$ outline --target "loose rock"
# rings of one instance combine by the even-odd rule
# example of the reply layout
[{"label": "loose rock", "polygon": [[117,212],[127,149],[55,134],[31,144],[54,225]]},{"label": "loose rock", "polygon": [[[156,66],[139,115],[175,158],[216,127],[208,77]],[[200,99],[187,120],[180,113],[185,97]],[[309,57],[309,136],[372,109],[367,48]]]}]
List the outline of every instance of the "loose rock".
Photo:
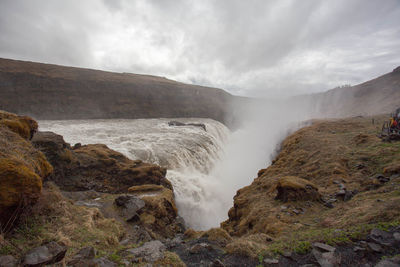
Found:
[{"label": "loose rock", "polygon": [[279,260],[277,259],[272,259],[266,258],[265,260],[264,258],[264,263],[267,264],[279,264]]},{"label": "loose rock", "polygon": [[65,256],[67,249],[65,246],[62,246],[53,241],[43,246],[41,246],[33,249],[26,254],[24,260],[24,266],[40,266],[44,265],[51,264],[61,261]]},{"label": "loose rock", "polygon": [[317,250],[318,249],[313,249],[312,252],[316,260],[317,260],[321,267],[328,267],[339,266],[340,264],[340,256],[337,255],[333,252],[325,252],[323,253]]},{"label": "loose rock", "polygon": [[368,245],[368,246],[372,251],[377,252],[382,252],[382,247],[379,245],[378,244],[369,242]]},{"label": "loose rock", "polygon": [[316,248],[320,250],[329,252],[333,252],[337,249],[329,245],[322,243],[317,242],[312,244],[314,248]]},{"label": "loose rock", "polygon": [[92,260],[95,258],[96,252],[96,251],[93,247],[89,246],[81,249],[78,253],[74,255],[70,261],[69,260],[68,265],[75,266],[89,266],[92,264]]},{"label": "loose rock", "polygon": [[392,242],[389,240],[392,238],[392,234],[389,233],[381,230],[379,229],[372,229],[370,233],[370,238],[375,242],[381,245],[386,246],[391,246]]}]

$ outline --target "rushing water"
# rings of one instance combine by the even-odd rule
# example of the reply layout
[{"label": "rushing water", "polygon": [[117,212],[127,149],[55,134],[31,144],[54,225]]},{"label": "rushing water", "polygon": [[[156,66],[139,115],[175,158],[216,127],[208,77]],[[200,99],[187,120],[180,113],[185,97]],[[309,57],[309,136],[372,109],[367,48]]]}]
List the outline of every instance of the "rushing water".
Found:
[{"label": "rushing water", "polygon": [[52,131],[64,136],[65,141],[72,144],[79,143],[86,144],[103,143],[132,159],[138,159],[160,165],[167,168],[167,177],[173,184],[179,212],[189,226],[198,229],[204,229],[217,226],[219,222],[226,218],[228,209],[232,204],[232,197],[236,188],[230,193],[228,199],[225,196],[223,180],[216,177],[215,165],[223,156],[225,145],[231,135],[230,131],[221,123],[208,119],[175,119],[181,122],[191,122],[202,123],[206,125],[206,132],[201,127],[189,126],[168,126],[168,119],[150,119],[122,120],[81,120],[59,121],[43,121],[39,123],[41,131]]}]

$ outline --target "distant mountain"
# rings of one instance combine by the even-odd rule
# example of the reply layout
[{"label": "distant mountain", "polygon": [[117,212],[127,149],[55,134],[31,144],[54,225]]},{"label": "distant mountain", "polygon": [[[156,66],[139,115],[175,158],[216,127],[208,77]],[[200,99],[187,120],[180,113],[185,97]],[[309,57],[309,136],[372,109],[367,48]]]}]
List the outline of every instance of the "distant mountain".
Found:
[{"label": "distant mountain", "polygon": [[160,118],[194,117],[211,118],[219,121],[228,126],[235,127],[242,116],[250,107],[281,106],[293,106],[293,102],[298,102],[299,106],[306,105],[313,109],[317,117],[347,117],[361,115],[370,115],[388,113],[400,106],[400,67],[387,74],[355,86],[332,89],[326,92],[294,97],[288,103],[287,100],[256,99],[234,96],[220,89],[186,84],[156,76],[125,73],[116,73],[96,70],[14,60],[0,58],[0,109],[19,114],[29,115],[37,119],[63,119]]},{"label": "distant mountain", "polygon": [[347,117],[361,115],[374,115],[378,114],[389,113],[400,107],[400,67],[397,67],[391,72],[369,81],[353,86],[333,89],[326,92],[311,95],[311,102],[317,104],[317,110],[323,115],[339,117]]},{"label": "distant mountain", "polygon": [[220,89],[185,84],[155,76],[124,73],[116,73],[97,70],[78,68],[6,59],[0,59],[0,109],[20,114],[30,115],[37,119],[70,119],[145,118],[202,117],[215,119],[229,125],[232,120],[229,113],[230,105],[236,101],[240,101],[241,97],[236,97]]}]

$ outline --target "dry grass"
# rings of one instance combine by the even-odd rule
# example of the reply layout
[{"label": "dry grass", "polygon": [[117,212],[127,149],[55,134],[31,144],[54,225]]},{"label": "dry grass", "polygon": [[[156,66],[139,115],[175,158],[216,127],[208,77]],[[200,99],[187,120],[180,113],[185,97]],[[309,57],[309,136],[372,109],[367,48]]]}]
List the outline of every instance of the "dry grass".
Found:
[{"label": "dry grass", "polygon": [[164,258],[153,263],[153,266],[166,267],[186,267],[186,265],[180,258],[177,254],[169,251],[166,251],[164,254]]},{"label": "dry grass", "polygon": [[34,121],[30,122],[27,118],[25,125],[20,122],[25,119],[13,114],[0,111],[0,230],[7,231],[13,226],[9,223],[17,218],[21,208],[26,205],[34,203],[39,197],[42,187],[42,180],[52,173],[53,169],[44,156],[40,151],[36,150],[21,132],[26,127],[28,133],[31,129],[29,124],[35,125]]},{"label": "dry grass", "polygon": [[20,220],[19,226],[14,230],[10,237],[5,239],[5,245],[0,248],[0,251],[9,250],[8,252],[17,256],[21,256],[24,252],[45,242],[52,241],[61,242],[69,247],[68,255],[72,254],[81,248],[87,246],[94,246],[98,251],[111,252],[118,246],[118,240],[124,233],[122,225],[113,219],[104,218],[97,208],[89,208],[81,206],[76,206],[69,200],[63,197],[55,185],[49,184],[44,189],[39,201],[35,204],[31,210],[27,210]]},{"label": "dry grass", "polygon": [[30,139],[31,137],[31,133],[37,131],[38,127],[38,125],[36,121],[31,118],[27,116],[20,116],[0,110],[0,125],[1,125],[5,126],[25,139]]}]

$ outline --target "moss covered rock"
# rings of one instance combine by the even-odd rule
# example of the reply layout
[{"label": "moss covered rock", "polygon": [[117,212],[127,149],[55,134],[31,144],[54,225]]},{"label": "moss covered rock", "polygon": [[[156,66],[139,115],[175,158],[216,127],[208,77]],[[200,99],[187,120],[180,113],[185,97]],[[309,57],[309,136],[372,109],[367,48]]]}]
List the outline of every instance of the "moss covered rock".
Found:
[{"label": "moss covered rock", "polygon": [[178,218],[177,219],[178,214],[175,202],[174,195],[172,190],[162,186],[145,184],[141,186],[134,186],[129,188],[129,192],[139,196],[145,203],[145,207],[138,212],[142,224],[154,234],[156,238],[163,237],[173,237],[178,232],[183,232],[184,230]]},{"label": "moss covered rock", "polygon": [[64,141],[63,137],[51,132],[37,132],[32,140],[33,145],[43,152],[55,169],[54,174],[49,177],[49,180],[53,181],[62,189],[68,191],[76,191],[93,190],[108,193],[122,193],[127,192],[128,188],[133,186],[147,184],[159,185],[167,188],[172,189],[172,185],[165,177],[166,173],[166,169],[154,164],[145,163],[139,160],[131,160],[120,153],[107,147],[106,145],[98,144],[85,145],[74,148]]},{"label": "moss covered rock", "polygon": [[8,113],[0,111],[0,206],[0,222],[3,229],[10,227],[12,223],[25,206],[34,203],[39,197],[42,187],[42,179],[48,176],[52,172],[53,168],[47,161],[44,155],[33,147],[30,142],[25,139],[30,139],[30,131],[37,128],[37,124],[33,120]]},{"label": "moss covered rock", "polygon": [[316,201],[321,199],[321,195],[319,194],[317,186],[307,180],[298,177],[292,176],[287,176],[279,179],[275,187],[273,188],[277,190],[277,194],[275,199],[280,200],[284,202],[291,201],[307,200]]}]

